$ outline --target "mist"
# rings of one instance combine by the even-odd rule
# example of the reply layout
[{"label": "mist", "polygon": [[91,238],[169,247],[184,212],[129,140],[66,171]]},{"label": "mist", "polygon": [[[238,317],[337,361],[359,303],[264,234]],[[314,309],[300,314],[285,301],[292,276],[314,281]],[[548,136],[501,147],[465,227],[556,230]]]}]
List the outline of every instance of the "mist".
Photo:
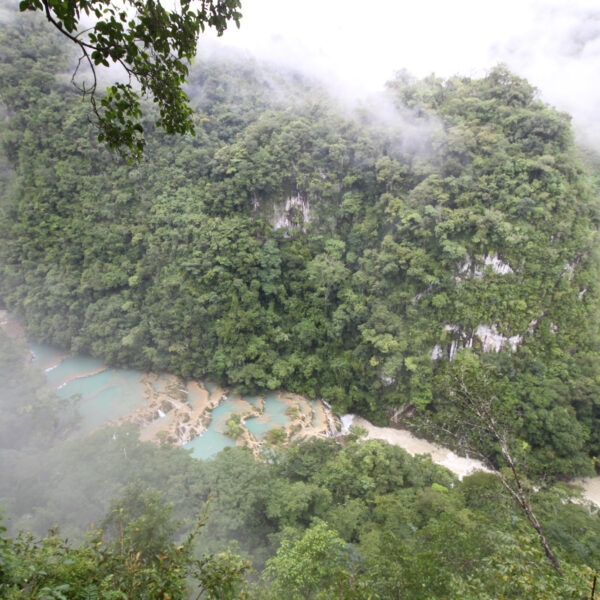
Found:
[{"label": "mist", "polygon": [[[540,522],[548,522],[566,566],[564,582],[579,581],[600,559],[600,518],[569,499],[563,479],[594,475],[600,435],[594,400],[600,395],[595,251],[599,220],[592,178],[577,167],[567,119],[533,101],[530,88],[500,69],[478,80],[500,62],[539,87],[539,98],[573,114],[580,141],[600,147],[600,132],[594,122],[599,17],[589,3],[445,4],[428,1],[418,7],[382,2],[254,2],[243,0],[245,19],[219,39],[206,33],[185,89],[196,112],[196,136],[166,137],[149,123],[158,113],[144,100],[145,155],[132,169],[93,138],[87,104],[72,91],[73,48],[38,15],[22,15],[1,32],[5,59],[0,70],[0,318],[0,555],[20,530],[39,536],[58,525],[60,535],[78,539],[99,526],[104,540],[96,551],[176,572],[163,549],[181,551],[201,527],[195,558],[211,553],[228,565],[253,563],[253,597],[308,597],[311,590],[291,588],[290,572],[330,569],[337,590],[317,581],[313,596],[332,597],[348,588],[362,597],[421,597],[424,573],[441,573],[439,598],[456,595],[522,597],[511,578],[502,591],[504,565],[520,565],[538,539],[515,504],[500,499],[493,474],[461,482],[429,459],[404,452],[430,452],[406,432],[410,429],[472,456],[488,457],[491,470],[515,464],[506,450],[511,439],[531,483],[559,478],[561,489],[540,488]],[[547,589],[539,555],[529,572],[515,571],[515,579]],[[471,396],[486,416],[481,427],[461,405]],[[115,67],[98,70],[99,89],[123,74]],[[441,90],[431,75],[472,77]],[[458,455],[437,449],[445,467],[459,468]],[[31,589],[26,563],[15,561],[25,589]],[[353,414],[370,420],[355,429],[343,427]],[[51,572],[61,572],[59,557],[47,552]],[[91,84],[84,63],[74,82]],[[103,582],[115,590],[113,562]],[[329,568],[329,556],[344,562]]]},{"label": "mist", "polygon": [[[594,112],[600,101],[600,87],[597,74],[600,63],[600,9],[590,0],[561,1],[511,0],[500,3],[485,3],[469,0],[447,3],[436,0],[426,0],[418,4],[376,0],[367,6],[354,0],[332,0],[324,4],[313,0],[297,3],[265,0],[261,2],[245,2],[240,30],[232,26],[217,42],[219,46],[233,46],[257,58],[319,78],[338,96],[353,101],[381,90],[397,71],[405,69],[419,78],[434,74],[443,78],[455,75],[479,77],[501,62],[538,88],[542,100],[571,115],[579,141],[600,149],[600,129]],[[210,46],[217,36],[208,32],[202,43]]]}]

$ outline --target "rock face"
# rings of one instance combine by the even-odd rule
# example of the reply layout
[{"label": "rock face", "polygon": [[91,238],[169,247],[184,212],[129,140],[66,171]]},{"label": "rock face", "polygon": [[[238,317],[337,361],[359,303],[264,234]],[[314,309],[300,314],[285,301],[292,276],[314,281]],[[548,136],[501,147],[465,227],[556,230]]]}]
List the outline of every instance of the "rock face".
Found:
[{"label": "rock face", "polygon": [[285,229],[290,230],[296,228],[300,228],[304,230],[304,225],[310,223],[311,217],[310,212],[310,208],[308,199],[299,194],[295,196],[288,197],[284,204],[274,207],[274,214],[272,223],[274,229]]},{"label": "rock face", "polygon": [[[483,352],[500,352],[502,349],[507,348],[514,352],[522,341],[522,336],[518,335],[512,336],[505,336],[499,333],[496,324],[489,325],[479,324],[475,331],[470,334],[461,330],[459,326],[455,325],[447,325],[443,328],[451,334],[451,340],[447,355],[449,360],[453,360],[458,350],[465,348],[472,348],[476,340],[478,342]],[[430,355],[432,360],[442,359],[445,355],[443,348],[439,345],[436,345],[431,351]]]},{"label": "rock face", "polygon": [[502,261],[500,257],[495,253],[489,253],[484,256],[472,258],[467,255],[466,261],[461,265],[459,264],[454,278],[456,283],[469,279],[482,279],[485,275],[486,268],[490,268],[493,273],[500,275],[514,274],[514,271],[510,265]]},{"label": "rock face", "polygon": [[495,325],[488,326],[486,325],[479,325],[475,333],[476,336],[480,339],[483,351],[486,352],[498,352],[505,347],[509,347],[511,351],[515,351],[523,338],[519,335],[509,337],[499,334]]},{"label": "rock face", "polygon": [[[432,360],[447,358],[452,361],[458,350],[465,348],[479,347],[482,352],[499,352],[506,347],[515,352],[522,340],[522,335],[507,336],[500,333],[496,324],[480,324],[473,330],[464,330],[457,324],[446,324],[443,329],[450,334],[450,344],[446,348],[438,344],[431,349],[430,356]],[[470,279],[482,279],[489,273],[502,276],[509,276],[515,273],[512,267],[507,263],[494,251],[483,256],[474,257],[467,255],[465,263],[458,264],[455,272],[454,279],[457,284]]]},{"label": "rock face", "polygon": [[495,273],[503,275],[508,274],[514,272],[512,268],[501,260],[496,253],[486,255],[484,262],[485,266],[490,266]]}]

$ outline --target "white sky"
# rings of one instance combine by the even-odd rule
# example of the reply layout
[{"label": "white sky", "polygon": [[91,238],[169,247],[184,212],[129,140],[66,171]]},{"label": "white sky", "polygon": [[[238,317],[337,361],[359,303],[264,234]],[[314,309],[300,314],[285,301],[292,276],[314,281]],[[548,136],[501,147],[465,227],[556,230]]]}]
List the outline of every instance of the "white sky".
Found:
[{"label": "white sky", "polygon": [[243,17],[240,30],[229,29],[217,43],[244,49],[258,58],[293,66],[320,77],[351,94],[376,92],[402,67],[421,78],[432,73],[444,77],[456,74],[478,76],[501,61],[540,89],[544,100],[574,115],[574,122],[580,134],[600,149],[600,125],[598,115],[600,104],[600,0],[503,0],[499,2],[486,0],[284,0],[242,0]]}]

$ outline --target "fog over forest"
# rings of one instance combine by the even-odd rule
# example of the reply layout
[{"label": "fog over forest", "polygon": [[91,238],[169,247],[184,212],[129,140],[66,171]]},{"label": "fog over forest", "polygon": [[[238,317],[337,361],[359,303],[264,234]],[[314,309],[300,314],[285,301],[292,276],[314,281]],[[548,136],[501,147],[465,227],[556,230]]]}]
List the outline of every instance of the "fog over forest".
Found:
[{"label": "fog over forest", "polygon": [[[170,136],[156,124],[160,109],[147,97],[140,103],[144,140],[139,155],[111,150],[88,101],[72,86],[73,46],[36,11],[18,12],[15,2],[0,0],[0,598],[11,600],[392,600],[570,599],[588,597],[600,562],[600,515],[592,489],[600,484],[600,128],[597,124],[600,13],[592,1],[394,2],[246,0],[238,32],[232,22],[221,38],[207,31],[186,82],[194,135]],[[114,79],[125,82],[116,66],[99,71],[98,103]],[[127,122],[113,90],[117,103],[111,124]],[[92,81],[82,68],[77,82]]]},{"label": "fog over forest", "polygon": [[600,128],[597,117],[597,107],[600,103],[600,10],[595,0],[510,0],[499,2],[425,0],[417,3],[376,0],[367,4],[354,0],[307,1],[299,3],[264,0],[244,3],[244,24],[239,30],[231,29],[217,42],[217,47],[234,46],[253,56],[282,65],[291,66],[329,83],[338,95],[355,98],[378,92],[397,70],[405,69],[419,78],[434,74],[442,78],[455,75],[480,76],[498,63],[503,63],[539,88],[543,100],[573,115],[575,127],[582,140],[600,149]]}]

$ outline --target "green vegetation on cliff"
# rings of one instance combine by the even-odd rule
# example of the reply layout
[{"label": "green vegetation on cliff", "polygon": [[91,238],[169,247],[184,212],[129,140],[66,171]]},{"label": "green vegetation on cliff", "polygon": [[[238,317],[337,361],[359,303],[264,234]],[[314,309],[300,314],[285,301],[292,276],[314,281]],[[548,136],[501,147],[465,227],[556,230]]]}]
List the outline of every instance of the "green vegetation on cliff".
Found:
[{"label": "green vegetation on cliff", "polygon": [[[572,499],[569,485],[546,483],[535,493],[534,476],[587,473],[600,453],[597,156],[582,155],[573,142],[568,117],[541,103],[528,83],[499,66],[482,79],[416,80],[400,73],[376,104],[352,113],[342,109],[316,84],[236,58],[199,60],[188,80],[197,137],[169,138],[154,129],[152,107],[147,107],[145,160],[132,168],[97,144],[87,110],[69,84],[70,59],[61,40],[36,20],[16,18],[0,26],[0,304],[21,317],[31,337],[119,365],[215,380],[248,391],[284,389],[328,400],[338,412],[353,411],[383,422],[392,415],[414,426],[449,430],[503,467],[501,439],[524,468],[520,484],[562,566],[562,577],[548,565],[531,524],[505,493],[497,474],[481,473],[459,480],[427,459],[380,442],[315,440],[285,448],[273,444],[260,462],[243,448],[226,449],[210,461],[195,461],[183,450],[140,442],[133,427],[112,427],[80,438],[71,435],[77,416],[76,403],[60,403],[43,385],[42,375],[23,364],[21,349],[0,332],[0,500],[8,532],[0,530],[0,596],[15,599],[251,598],[462,599],[585,597],[600,557],[600,516]],[[472,401],[503,428],[497,436],[481,436],[464,407]],[[66,542],[61,535],[80,540],[90,522],[101,526],[84,541]],[[37,539],[59,523],[62,532]]]},{"label": "green vegetation on cliff", "polygon": [[491,364],[505,381],[506,406],[513,412],[513,436],[527,442],[534,470],[571,474],[589,470],[591,457],[600,454],[597,256],[598,206],[591,180],[578,163],[568,118],[538,101],[532,87],[500,66],[478,81],[465,78],[414,80],[399,74],[378,106],[350,119],[322,90],[296,77],[277,74],[242,60],[201,60],[190,75],[189,93],[196,111],[197,136],[174,140],[157,132],[148,139],[145,162],[131,168],[97,145],[87,122],[87,106],[79,104],[64,75],[69,60],[44,26],[19,21],[1,31],[0,92],[3,104],[2,141],[7,166],[0,206],[0,300],[25,321],[29,335],[77,353],[90,353],[110,363],[212,379],[247,390],[284,389],[328,400],[337,411],[355,411],[383,422],[389,411],[432,411],[441,422],[448,392],[444,370],[457,350],[470,346],[484,366]]}]

